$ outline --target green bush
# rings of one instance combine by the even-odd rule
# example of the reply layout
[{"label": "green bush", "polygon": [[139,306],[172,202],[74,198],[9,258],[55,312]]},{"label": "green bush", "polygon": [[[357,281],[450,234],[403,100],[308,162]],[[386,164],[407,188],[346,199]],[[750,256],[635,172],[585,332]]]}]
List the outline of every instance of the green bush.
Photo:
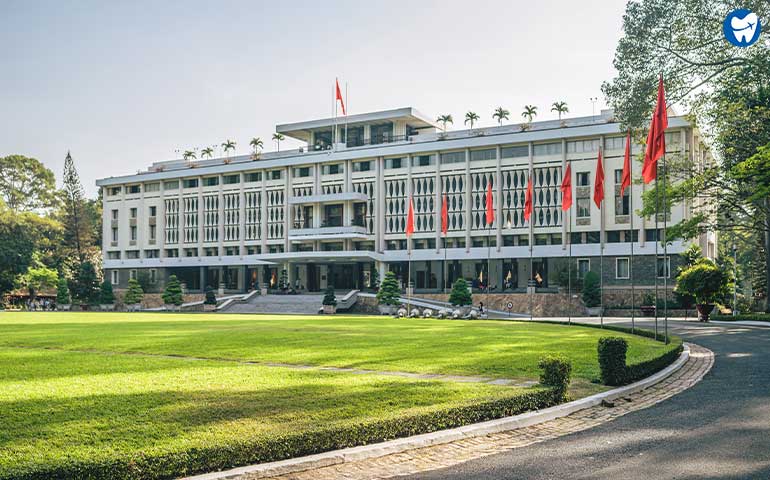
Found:
[{"label": "green bush", "polygon": [[466,306],[472,304],[472,296],[468,288],[467,282],[462,278],[458,278],[453,285],[449,298],[449,304],[456,306]]},{"label": "green bush", "polygon": [[624,338],[618,337],[601,337],[598,342],[598,356],[601,374],[601,381],[606,385],[616,386],[624,384],[626,380],[626,356],[628,347],[628,343]]},{"label": "green bush", "polygon": [[56,303],[59,305],[71,304],[71,299],[66,279],[63,276],[58,279]]},{"label": "green bush", "polygon": [[701,259],[691,266],[685,269],[678,275],[675,290],[678,294],[692,296],[698,304],[713,304],[721,301],[728,296],[730,285],[730,274],[722,269],[709,259]]},{"label": "green bush", "polygon": [[336,306],[337,302],[333,285],[328,285],[324,293],[324,297],[321,303],[326,306]]},{"label": "green bush", "polygon": [[591,308],[601,306],[601,291],[599,275],[592,271],[588,271],[583,280],[582,299],[586,307]]},{"label": "green bush", "polygon": [[216,305],[217,301],[215,293],[212,287],[211,286],[207,286],[205,290],[205,297],[204,304],[209,305]]},{"label": "green bush", "polygon": [[719,314],[710,316],[710,320],[723,321],[753,321],[770,322],[770,314],[764,313],[756,313],[754,314],[741,314],[733,316],[734,315],[725,315]]},{"label": "green bush", "polygon": [[383,280],[377,293],[378,305],[391,305],[389,306],[399,305],[400,291],[396,277],[392,271],[388,271]]},{"label": "green bush", "polygon": [[138,304],[142,301],[144,293],[140,284],[137,279],[130,279],[128,282],[128,290],[124,298],[124,303],[128,305],[133,304]]},{"label": "green bush", "polygon": [[538,366],[542,371],[540,375],[540,383],[545,386],[553,388],[562,394],[562,398],[566,398],[566,393],[571,379],[572,365],[566,357],[559,355],[548,355],[540,359]]},{"label": "green bush", "polygon": [[171,275],[168,280],[166,287],[162,296],[165,305],[173,305],[180,306],[183,302],[183,295],[182,291],[181,284],[178,279],[175,275]]},{"label": "green bush", "polygon": [[93,480],[118,480],[170,479],[201,473],[229,469],[235,466],[269,462],[309,455],[332,450],[379,442],[471,424],[545,408],[559,404],[562,399],[555,389],[546,388],[531,390],[516,396],[480,404],[455,407],[426,413],[416,413],[410,416],[370,422],[351,424],[338,429],[320,428],[312,431],[291,433],[265,440],[245,441],[235,444],[202,447],[179,452],[160,454],[139,453],[125,457],[83,462],[64,458],[58,463],[44,466],[20,466],[5,477],[17,480],[32,480],[78,478]]},{"label": "green bush", "polygon": [[107,280],[104,280],[101,285],[100,299],[100,303],[105,305],[109,304],[113,304],[115,299],[113,290],[111,282]]}]

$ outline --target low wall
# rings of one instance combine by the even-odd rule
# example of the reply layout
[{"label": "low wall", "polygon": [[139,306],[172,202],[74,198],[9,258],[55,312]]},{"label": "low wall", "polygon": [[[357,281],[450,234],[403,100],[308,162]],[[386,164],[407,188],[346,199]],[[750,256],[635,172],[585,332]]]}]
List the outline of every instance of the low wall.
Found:
[{"label": "low wall", "polygon": [[[142,302],[142,308],[155,308],[162,307],[164,304],[161,293],[145,293]],[[195,293],[193,294],[184,294],[183,299],[184,303],[199,301],[205,300],[205,294],[199,293]],[[123,299],[127,291],[126,289],[115,290],[116,308],[120,309],[124,307]]]}]

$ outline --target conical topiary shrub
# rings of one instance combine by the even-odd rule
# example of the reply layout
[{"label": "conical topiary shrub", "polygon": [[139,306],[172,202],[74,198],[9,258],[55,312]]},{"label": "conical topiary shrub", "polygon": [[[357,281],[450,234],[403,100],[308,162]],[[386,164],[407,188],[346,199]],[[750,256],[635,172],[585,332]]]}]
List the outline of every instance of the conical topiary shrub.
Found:
[{"label": "conical topiary shrub", "polygon": [[386,273],[386,274],[377,293],[378,305],[394,306],[399,304],[400,292],[398,282],[394,273],[390,271]]},{"label": "conical topiary shrub", "polygon": [[176,275],[171,275],[168,280],[166,287],[162,296],[163,300],[166,305],[171,305],[180,306],[183,302],[183,295],[181,285]]},{"label": "conical topiary shrub", "polygon": [[600,279],[598,274],[592,271],[588,271],[583,280],[583,284],[582,299],[586,307],[593,308],[600,306],[601,302],[601,294]]},{"label": "conical topiary shrub", "polygon": [[100,303],[103,305],[107,305],[114,304],[115,299],[112,285],[110,281],[104,280],[101,285],[100,298]]},{"label": "conical topiary shrub", "polygon": [[468,288],[468,284],[463,278],[459,278],[454,282],[449,298],[449,303],[455,306],[466,306],[472,304],[472,296]]},{"label": "conical topiary shrub", "polygon": [[142,288],[138,280],[134,279],[130,279],[128,283],[128,290],[124,298],[124,304],[129,305],[140,304],[142,301],[144,293]]}]

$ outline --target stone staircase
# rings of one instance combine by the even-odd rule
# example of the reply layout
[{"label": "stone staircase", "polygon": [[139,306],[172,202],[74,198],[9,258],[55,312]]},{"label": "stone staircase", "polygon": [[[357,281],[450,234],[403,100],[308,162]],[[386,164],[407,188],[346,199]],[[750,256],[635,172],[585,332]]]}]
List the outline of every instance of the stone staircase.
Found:
[{"label": "stone staircase", "polygon": [[[317,314],[322,305],[323,294],[310,294],[288,295],[269,294],[265,296],[255,295],[251,297],[245,302],[234,302],[219,311],[226,313],[263,313],[286,314]],[[340,303],[350,292],[336,292],[337,299]]]}]

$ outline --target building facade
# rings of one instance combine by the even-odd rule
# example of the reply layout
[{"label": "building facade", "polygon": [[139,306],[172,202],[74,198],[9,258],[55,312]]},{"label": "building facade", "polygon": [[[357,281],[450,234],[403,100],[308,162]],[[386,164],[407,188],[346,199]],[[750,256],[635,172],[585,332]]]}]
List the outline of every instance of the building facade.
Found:
[{"label": "building facade", "polygon": [[[134,276],[159,291],[172,273],[182,280],[190,292],[209,287],[241,292],[258,286],[276,288],[285,283],[301,291],[319,291],[331,285],[338,289],[363,289],[390,269],[406,284],[411,261],[411,281],[416,291],[438,292],[461,276],[477,287],[489,286],[492,292],[524,292],[529,284],[547,292],[565,282],[567,266],[572,264],[581,277],[588,269],[602,274],[605,286],[628,288],[632,241],[635,284],[650,285],[675,271],[678,257],[691,242],[671,241],[664,259],[661,237],[663,214],[658,220],[636,216],[645,186],[635,183],[632,198],[619,190],[626,138],[609,110],[591,117],[445,132],[412,107],[339,118],[278,125],[275,131],[307,143],[297,150],[191,161],[176,160],[154,163],[146,172],[98,180],[104,203],[104,276],[120,289]],[[701,168],[712,161],[698,131],[683,117],[673,116],[666,133],[667,156],[687,159]],[[597,154],[601,146],[604,154],[605,203],[600,211],[592,200]],[[572,165],[573,207],[569,213],[562,213],[560,185],[567,164]],[[690,216],[695,199],[672,207],[666,219],[673,224]],[[532,175],[534,194],[531,224],[523,216],[527,177]],[[485,193],[491,181],[496,219],[491,226],[485,225]],[[715,256],[717,238],[712,232],[695,239],[707,256]],[[415,209],[415,232],[409,241],[404,235],[409,197]],[[443,195],[448,199],[448,234],[442,235],[440,215]],[[634,179],[640,178],[641,164],[633,161]],[[644,147],[632,145],[636,157]]]}]

